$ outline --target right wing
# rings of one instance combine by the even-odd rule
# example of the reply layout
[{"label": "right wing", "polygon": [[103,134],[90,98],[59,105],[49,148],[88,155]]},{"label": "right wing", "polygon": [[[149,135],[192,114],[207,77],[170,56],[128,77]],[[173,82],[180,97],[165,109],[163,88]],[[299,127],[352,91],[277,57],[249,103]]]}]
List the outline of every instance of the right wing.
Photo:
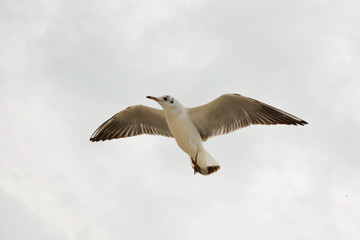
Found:
[{"label": "right wing", "polygon": [[134,136],[144,134],[156,135],[160,135],[168,137],[173,137],[168,126],[165,116],[163,111],[158,109],[153,108],[142,105],[136,105],[127,108],[119,112],[98,127],[92,135],[89,141],[101,141]]}]

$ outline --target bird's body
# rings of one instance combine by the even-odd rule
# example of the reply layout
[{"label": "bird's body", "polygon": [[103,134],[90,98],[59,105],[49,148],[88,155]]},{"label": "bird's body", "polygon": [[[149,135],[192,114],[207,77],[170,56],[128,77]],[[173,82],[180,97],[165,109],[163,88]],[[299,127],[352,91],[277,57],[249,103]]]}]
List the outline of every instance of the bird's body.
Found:
[{"label": "bird's body", "polygon": [[192,158],[194,158],[199,149],[203,148],[202,140],[198,130],[190,118],[185,107],[180,109],[177,109],[173,111],[169,111],[165,112],[166,121],[167,121],[170,131],[174,137],[179,147],[185,152]]},{"label": "bird's body", "polygon": [[116,138],[120,138],[134,136],[141,134],[146,134],[161,135],[169,137],[174,137],[179,147],[190,156],[195,173],[198,172],[204,175],[207,175],[217,171],[220,167],[213,157],[204,149],[203,144],[209,137],[227,133],[252,124],[264,124],[268,125],[273,124],[303,125],[308,123],[307,122],[276,108],[253,99],[236,94],[226,94],[205,105],[193,108],[185,108],[177,100],[170,96],[155,97],[149,96],[147,97],[158,102],[164,111],[140,105],[133,106],[121,111],[105,122],[94,132],[90,139],[92,141],[108,140]]},{"label": "bird's body", "polygon": [[[188,154],[192,162],[192,164],[195,173],[199,172],[205,175],[212,171],[217,171],[220,167],[218,164],[203,147],[203,141],[200,134],[198,129],[189,115],[188,108],[183,107],[180,102],[179,102],[170,96],[168,96],[169,101],[173,103],[167,105],[163,105],[164,113],[167,124],[172,135],[175,139],[178,145],[184,152]],[[164,97],[155,99],[152,97],[148,97],[150,98],[159,101],[158,99],[163,99]]]}]

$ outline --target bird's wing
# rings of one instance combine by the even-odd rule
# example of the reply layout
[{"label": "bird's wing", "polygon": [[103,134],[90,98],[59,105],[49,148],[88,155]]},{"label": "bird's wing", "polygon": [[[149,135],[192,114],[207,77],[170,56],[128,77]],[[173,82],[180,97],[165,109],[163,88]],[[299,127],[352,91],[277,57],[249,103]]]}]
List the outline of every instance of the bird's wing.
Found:
[{"label": "bird's wing", "polygon": [[142,134],[160,135],[168,137],[173,137],[170,131],[163,111],[158,109],[153,108],[141,105],[128,107],[128,108],[119,112],[98,127],[92,135],[89,141],[101,141],[134,136]]},{"label": "bird's wing", "polygon": [[259,124],[270,125],[277,124],[300,125],[305,125],[307,122],[286,112],[251,98],[246,97],[238,94],[225,94],[207,104],[197,107],[188,109],[188,112],[192,120],[198,129],[203,140],[205,141],[210,137],[228,133],[253,124]]}]

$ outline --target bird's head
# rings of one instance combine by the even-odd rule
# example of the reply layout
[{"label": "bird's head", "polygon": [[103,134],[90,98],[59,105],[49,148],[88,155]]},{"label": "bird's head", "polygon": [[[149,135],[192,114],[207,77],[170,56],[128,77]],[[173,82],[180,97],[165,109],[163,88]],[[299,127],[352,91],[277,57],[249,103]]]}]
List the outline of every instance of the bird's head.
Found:
[{"label": "bird's head", "polygon": [[151,96],[147,96],[147,98],[151,99],[159,103],[164,110],[168,110],[176,108],[180,108],[181,106],[181,104],[173,97],[169,95],[163,95],[165,96],[155,97]]}]

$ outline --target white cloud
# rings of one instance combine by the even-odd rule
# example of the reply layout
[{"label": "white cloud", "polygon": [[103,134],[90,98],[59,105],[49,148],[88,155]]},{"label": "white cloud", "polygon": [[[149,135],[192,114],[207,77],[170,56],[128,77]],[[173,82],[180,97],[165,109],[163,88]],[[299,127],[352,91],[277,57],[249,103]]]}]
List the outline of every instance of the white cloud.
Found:
[{"label": "white cloud", "polygon": [[[103,2],[93,1],[1,1],[0,9],[0,106],[2,113],[0,120],[0,153],[0,205],[8,216],[0,215],[0,237],[6,239],[24,239],[17,229],[23,229],[28,238],[45,239],[137,239],[141,238],[178,239],[264,239],[359,239],[359,169],[357,145],[359,114],[355,107],[359,100],[359,30],[358,3],[354,1],[259,2],[243,1],[108,1]],[[87,141],[96,127],[118,111],[130,105],[141,104],[158,107],[146,99],[147,95],[172,94],[188,107],[205,103],[226,92],[237,92],[260,100],[285,110],[310,122],[306,127],[271,126],[255,126],[227,135],[208,140],[204,145],[222,166],[218,173],[209,177],[193,176],[188,157],[178,148],[173,139],[147,136],[96,143]]]}]

